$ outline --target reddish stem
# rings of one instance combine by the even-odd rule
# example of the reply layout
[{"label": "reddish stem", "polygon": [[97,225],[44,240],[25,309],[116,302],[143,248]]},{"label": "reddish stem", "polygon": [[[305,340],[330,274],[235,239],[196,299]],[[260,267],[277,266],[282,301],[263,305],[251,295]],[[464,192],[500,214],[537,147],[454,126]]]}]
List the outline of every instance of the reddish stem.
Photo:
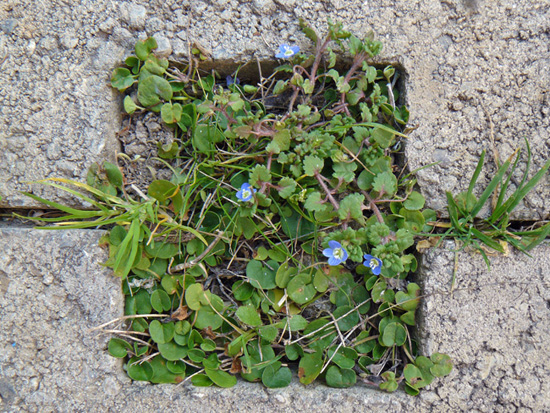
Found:
[{"label": "reddish stem", "polygon": [[332,193],[325,183],[323,178],[325,178],[320,175],[320,173],[316,171],[315,173],[315,177],[318,181],[320,185],[323,189],[327,195],[327,197],[331,204],[332,204],[336,211],[338,211],[339,207],[339,205],[332,195]]}]

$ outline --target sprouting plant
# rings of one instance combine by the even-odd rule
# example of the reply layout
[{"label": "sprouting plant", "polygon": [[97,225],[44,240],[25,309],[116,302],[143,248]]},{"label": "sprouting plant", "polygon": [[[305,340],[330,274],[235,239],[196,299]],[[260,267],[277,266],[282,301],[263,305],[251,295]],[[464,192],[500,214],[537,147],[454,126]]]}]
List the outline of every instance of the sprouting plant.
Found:
[{"label": "sprouting plant", "polygon": [[[478,199],[473,192],[485,159],[485,150],[481,155],[476,168],[469,184],[468,190],[455,196],[447,192],[448,209],[450,224],[437,223],[438,227],[449,227],[441,238],[441,242],[445,237],[452,237],[461,245],[461,249],[472,247],[480,253],[489,268],[490,263],[487,251],[492,250],[501,253],[505,253],[508,244],[525,253],[540,244],[550,233],[550,224],[546,224],[534,229],[526,231],[511,231],[509,227],[510,214],[525,197],[538,183],[545,175],[550,167],[550,159],[543,166],[531,179],[527,180],[531,161],[531,152],[529,144],[525,139],[527,151],[526,168],[520,182],[510,196],[506,197],[511,178],[521,158],[521,152],[518,148],[498,169],[493,178]],[[491,202],[492,206],[491,214],[486,218],[480,218],[478,215],[484,206]],[[453,274],[453,285],[455,277]]]},{"label": "sprouting plant", "polygon": [[[409,111],[399,103],[398,74],[392,66],[374,67],[368,61],[380,52],[382,45],[371,33],[363,40],[342,29],[342,24],[329,22],[327,33],[321,37],[302,20],[299,25],[314,45],[314,54],[299,52],[298,46],[281,45],[276,57],[289,60],[252,85],[234,74],[227,78],[201,72],[194,57],[186,67],[173,67],[168,60],[155,56],[156,42],[151,38],[137,43],[134,55],[112,73],[111,84],[125,94],[124,107],[130,117],[152,110],[174,131],[174,143],[158,147],[159,155],[172,172],[171,180],[154,180],[146,190],[126,183],[115,165],[94,166],[87,185],[64,181],[88,192],[90,196],[50,183],[90,202],[97,210],[79,211],[35,197],[67,214],[51,220],[64,227],[114,225],[101,241],[110,249],[107,264],[121,277],[126,301],[123,335],[110,340],[109,353],[126,360],[125,367],[131,379],[156,383],[190,381],[197,386],[233,386],[237,375],[248,381],[261,381],[266,387],[283,387],[291,382],[290,364],[297,364],[300,383],[309,384],[319,377],[332,387],[348,387],[360,380],[371,384],[369,376],[379,376],[380,388],[393,392],[401,382],[411,395],[452,369],[449,357],[436,353],[429,358],[418,355],[412,332],[420,287],[406,278],[418,265],[412,250],[416,234],[433,228],[425,224],[436,214],[424,208],[425,199],[415,188],[414,176],[399,177],[392,148],[404,135]],[[342,54],[351,59],[350,65],[336,64]]]}]

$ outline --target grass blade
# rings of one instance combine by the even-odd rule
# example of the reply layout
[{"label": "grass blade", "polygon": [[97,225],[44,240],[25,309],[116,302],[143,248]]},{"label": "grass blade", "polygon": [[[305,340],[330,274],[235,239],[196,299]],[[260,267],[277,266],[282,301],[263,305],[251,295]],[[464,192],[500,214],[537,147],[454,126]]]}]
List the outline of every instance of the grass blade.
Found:
[{"label": "grass blade", "polygon": [[538,183],[546,173],[550,167],[550,158],[545,164],[529,181],[526,185],[517,189],[514,193],[501,207],[499,211],[495,211],[495,217],[491,217],[493,220],[489,222],[494,222],[505,212],[510,213],[523,199]]},{"label": "grass blade", "polygon": [[536,247],[550,235],[550,223],[547,223],[542,227],[536,230],[541,232],[525,247],[525,251],[529,251]]},{"label": "grass blade", "polygon": [[501,182],[504,175],[508,169],[510,165],[510,160],[507,160],[499,169],[496,174],[490,182],[470,212],[472,217],[476,217],[479,212],[493,192]]},{"label": "grass blade", "polygon": [[504,250],[501,244],[477,229],[472,227],[471,230],[472,234],[479,240],[489,247],[501,253],[504,253]]},{"label": "grass blade", "polygon": [[483,150],[473,175],[470,181],[467,193],[467,195],[466,199],[468,200],[470,197],[472,193],[478,178],[483,166],[486,152],[487,151]]},{"label": "grass blade", "polygon": [[[519,151],[512,167],[512,168],[505,181],[501,186],[498,198],[497,199],[493,206],[493,211],[489,219],[491,220],[496,211],[502,206],[504,197],[508,188],[511,178],[519,163],[520,157]],[[529,167],[530,153],[529,146],[528,148],[528,157],[527,168]],[[524,175],[524,179],[527,177]],[[522,181],[522,185],[523,183],[525,181]],[[495,222],[494,220],[490,222]]]},{"label": "grass blade", "polygon": [[448,205],[447,207],[449,214],[450,219],[453,226],[456,230],[460,232],[464,232],[464,230],[460,224],[458,218],[458,207],[451,193],[447,191],[446,193]]},{"label": "grass blade", "polygon": [[77,217],[80,219],[83,219],[95,217],[103,215],[104,213],[103,211],[91,210],[84,211],[65,206],[56,202],[48,200],[27,192],[21,191],[20,193],[33,199],[44,204],[59,210]]}]

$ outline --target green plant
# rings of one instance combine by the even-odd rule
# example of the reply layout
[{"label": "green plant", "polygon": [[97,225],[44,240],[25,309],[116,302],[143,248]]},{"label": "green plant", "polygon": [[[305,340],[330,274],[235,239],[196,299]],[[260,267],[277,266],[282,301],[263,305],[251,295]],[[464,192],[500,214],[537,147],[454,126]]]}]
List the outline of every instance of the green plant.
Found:
[{"label": "green plant", "polygon": [[[531,152],[529,144],[525,139],[527,151],[526,167],[521,180],[510,196],[506,197],[511,178],[521,158],[521,153],[519,149],[502,164],[478,199],[474,194],[474,188],[484,163],[485,150],[481,155],[476,168],[469,184],[468,190],[455,196],[447,192],[448,209],[450,224],[436,224],[441,227],[449,227],[441,237],[441,241],[446,237],[454,238],[461,245],[461,249],[471,246],[481,254],[489,268],[490,262],[486,252],[491,250],[501,253],[505,253],[508,244],[525,253],[540,244],[550,233],[550,224],[546,224],[534,229],[526,231],[513,231],[509,230],[510,222],[510,214],[524,198],[538,183],[544,176],[550,167],[550,160],[528,181],[528,177],[531,161]],[[492,200],[492,210],[489,216],[485,218],[478,217],[481,209]]]},{"label": "green plant", "polygon": [[[134,55],[112,73],[112,86],[127,94],[123,101],[127,114],[155,111],[174,129],[175,141],[167,146],[159,145],[159,156],[172,171],[172,179],[152,181],[146,194],[126,183],[115,164],[93,165],[86,185],[67,180],[43,181],[89,202],[96,210],[82,211],[26,194],[64,212],[64,216],[42,219],[69,229],[115,224],[101,242],[111,251],[107,263],[124,282],[126,332],[109,342],[109,353],[127,360],[125,367],[131,379],[157,383],[190,380],[197,386],[234,386],[236,373],[248,381],[261,381],[268,387],[284,387],[291,382],[290,362],[297,365],[300,382],[307,385],[321,376],[329,386],[346,387],[374,375],[383,378],[380,388],[393,392],[402,381],[410,395],[452,370],[450,359],[446,355],[418,356],[411,332],[420,295],[418,285],[406,279],[418,266],[412,251],[415,234],[432,229],[425,222],[435,220],[435,212],[424,208],[425,198],[414,189],[416,182],[411,174],[401,177],[394,159],[394,146],[404,134],[409,112],[397,104],[399,95],[395,85],[398,75],[392,65],[377,69],[366,61],[380,52],[382,46],[371,34],[362,40],[329,21],[327,35],[321,38],[302,20],[300,26],[314,45],[313,55],[298,52],[297,46],[281,45],[279,57],[291,60],[254,85],[240,83],[235,73],[222,84],[214,74],[203,74],[192,58],[187,67],[178,69],[155,55],[155,39],[137,42]],[[352,59],[349,65],[339,64],[335,47]],[[69,186],[91,193],[90,197]]]}]

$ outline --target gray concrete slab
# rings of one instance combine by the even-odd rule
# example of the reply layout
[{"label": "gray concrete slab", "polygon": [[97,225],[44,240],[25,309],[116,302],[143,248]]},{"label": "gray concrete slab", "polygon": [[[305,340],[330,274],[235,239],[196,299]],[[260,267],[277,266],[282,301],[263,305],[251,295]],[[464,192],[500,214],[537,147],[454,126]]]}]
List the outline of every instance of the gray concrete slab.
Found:
[{"label": "gray concrete slab", "polygon": [[0,321],[0,411],[183,411],[289,411],[397,411],[441,412],[473,410],[483,412],[504,411],[546,411],[550,409],[550,389],[546,378],[549,373],[550,324],[549,291],[550,276],[549,245],[544,245],[533,251],[533,259],[514,253],[508,257],[495,257],[490,272],[480,257],[466,253],[459,253],[457,285],[452,295],[448,293],[455,256],[448,250],[440,249],[428,252],[423,258],[420,279],[426,295],[421,307],[419,332],[421,345],[426,353],[443,352],[452,356],[455,367],[451,375],[437,380],[416,399],[401,392],[388,394],[359,385],[350,389],[332,389],[320,384],[305,387],[295,381],[287,389],[267,390],[260,385],[242,382],[232,389],[196,388],[190,385],[153,385],[132,382],[124,373],[120,362],[110,357],[105,350],[108,338],[88,330],[123,314],[120,282],[98,264],[108,257],[96,244],[102,232],[81,230],[59,232],[0,228]]},{"label": "gray concrete slab", "polygon": [[[457,193],[465,189],[482,149],[488,150],[487,165],[480,178],[481,185],[495,172],[495,153],[502,161],[523,143],[523,136],[530,140],[534,155],[534,168],[542,166],[550,152],[547,136],[549,124],[548,94],[550,53],[547,43],[550,18],[550,3],[545,2],[494,0],[367,1],[322,2],[311,0],[255,0],[250,2],[209,0],[185,1],[81,1],[70,5],[54,0],[43,2],[24,0],[4,2],[0,9],[0,92],[3,102],[0,112],[0,192],[13,207],[34,205],[16,193],[26,181],[55,176],[81,179],[90,163],[113,155],[119,121],[119,99],[108,86],[110,73],[132,49],[136,39],[154,35],[157,39],[162,53],[181,60],[188,54],[187,40],[197,41],[208,51],[215,67],[258,59],[271,60],[280,42],[295,43],[307,48],[309,44],[297,26],[297,18],[303,18],[322,31],[328,18],[343,21],[348,28],[360,36],[374,30],[385,46],[380,61],[400,64],[406,76],[406,98],[411,114],[411,123],[418,126],[406,146],[406,158],[412,170],[437,161],[440,165],[418,172],[419,182],[431,208],[445,210],[445,190]],[[543,219],[549,215],[550,205],[542,201],[550,195],[550,183],[547,176],[517,213],[516,218]],[[35,187],[34,192],[43,194],[45,189]]]},{"label": "gray concrete slab", "polygon": [[424,255],[419,275],[425,297],[421,309],[419,330],[422,350],[426,353],[440,352],[450,354],[455,364],[455,369],[439,387],[432,386],[434,400],[432,406],[439,411],[474,411],[487,412],[530,411],[537,412],[550,411],[550,385],[547,379],[550,371],[550,244],[545,244],[531,251],[532,258],[515,251],[508,256],[493,256],[490,272],[479,254],[464,252],[458,252],[456,284],[452,294],[450,286],[455,260],[452,242],[447,242],[446,249],[431,250]]},{"label": "gray concrete slab", "polygon": [[61,1],[4,1],[0,6],[0,101],[0,196],[11,207],[38,205],[33,201],[19,194],[18,190],[32,190],[35,194],[74,203],[74,200],[39,185],[29,186],[26,182],[51,177],[60,177],[84,181],[89,165],[95,161],[112,160],[119,145],[116,135],[120,124],[120,104],[118,98],[108,85],[112,68],[121,61],[128,46],[121,40],[107,39],[103,27],[107,18],[113,14],[111,1],[102,0],[67,4]]}]

